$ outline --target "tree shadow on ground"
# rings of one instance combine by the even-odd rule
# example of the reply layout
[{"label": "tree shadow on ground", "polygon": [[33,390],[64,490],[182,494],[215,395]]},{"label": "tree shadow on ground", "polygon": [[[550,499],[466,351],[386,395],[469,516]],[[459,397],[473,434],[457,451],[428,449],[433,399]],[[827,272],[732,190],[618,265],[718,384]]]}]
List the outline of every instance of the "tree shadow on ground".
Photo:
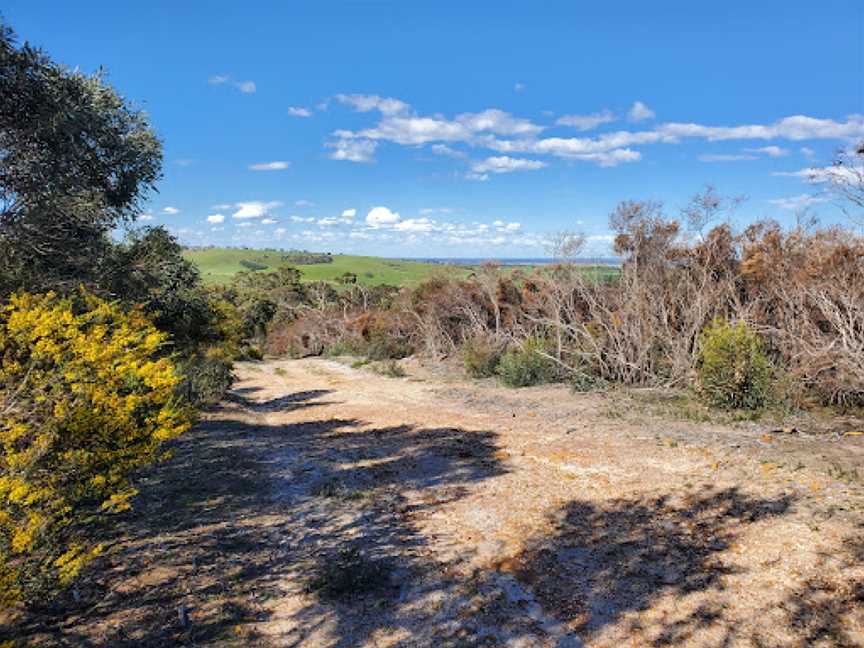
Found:
[{"label": "tree shadow on ground", "polygon": [[[694,593],[724,589],[723,577],[741,572],[727,552],[747,526],[763,519],[787,514],[792,503],[789,497],[766,499],[750,497],[733,488],[691,496],[675,501],[670,497],[616,499],[603,506],[585,501],[571,501],[555,515],[556,527],[553,535],[532,540],[513,562],[514,576],[530,587],[543,607],[583,638],[595,636],[605,627],[619,622],[626,613],[646,610],[661,597],[671,595],[679,599]],[[632,628],[640,631],[653,630],[654,645],[686,645],[694,632],[723,621],[721,610],[702,605],[686,618],[661,624],[657,629]]]},{"label": "tree shadow on ground", "polygon": [[[860,525],[858,533],[846,539],[840,551],[824,555],[820,559],[820,567],[825,567],[824,572],[809,578],[780,604],[786,626],[794,630],[796,638],[792,646],[799,648],[819,645],[846,648],[860,647],[864,638],[864,582],[861,575],[861,568],[864,563],[864,525]],[[764,632],[756,631],[751,639],[753,644],[760,648],[774,645],[773,639],[764,636]],[[838,573],[844,577],[837,578]]]},{"label": "tree shadow on ground", "polygon": [[[728,488],[685,497],[627,498],[602,503],[574,500],[557,511],[554,531],[527,541],[524,550],[497,570],[469,571],[470,555],[446,560],[431,552],[417,519],[467,495],[471,486],[507,473],[492,432],[404,425],[374,428],[357,419],[337,418],[274,426],[264,418],[274,412],[335,408],[326,390],[305,391],[270,400],[254,400],[255,390],[239,390],[173,446],[174,458],[143,476],[135,509],[117,518],[114,550],[98,562],[79,588],[79,601],[69,597],[31,612],[13,632],[33,646],[301,646],[313,643],[343,648],[386,639],[391,647],[526,645],[578,646],[631,613],[649,609],[666,596],[684,599],[692,594],[722,592],[725,578],[741,572],[729,549],[749,525],[791,512],[791,498],[756,498]],[[844,627],[850,615],[861,611],[861,582],[827,583],[812,580],[784,602],[784,611],[801,647],[821,641],[838,646],[855,645]],[[702,633],[717,630],[719,645],[731,645],[741,638],[720,605],[704,602],[681,617],[658,619],[652,628],[630,626],[631,634],[651,638],[644,645],[693,645]],[[850,566],[864,557],[864,540],[847,542]],[[277,641],[260,633],[266,622],[285,628]],[[778,645],[756,634],[746,639],[756,645]]]},{"label": "tree shadow on ground", "polygon": [[[433,489],[458,498],[466,485],[506,471],[495,457],[494,433],[483,431],[425,429],[407,425],[373,429],[354,419],[330,419],[283,425],[265,424],[262,413],[334,405],[323,400],[328,390],[305,391],[269,401],[249,400],[255,391],[237,390],[195,428],[172,444],[173,458],[139,478],[140,493],[132,510],[114,519],[113,546],[92,568],[75,591],[50,604],[34,605],[11,633],[27,645],[62,646],[270,645],[256,628],[270,616],[274,599],[308,590],[320,561],[349,545],[358,547],[363,559],[387,559],[388,583],[411,579],[430,568],[420,557],[425,541],[407,520],[416,512],[416,503],[410,511],[402,494],[407,490]],[[328,482],[338,486],[332,492],[320,487]]]}]

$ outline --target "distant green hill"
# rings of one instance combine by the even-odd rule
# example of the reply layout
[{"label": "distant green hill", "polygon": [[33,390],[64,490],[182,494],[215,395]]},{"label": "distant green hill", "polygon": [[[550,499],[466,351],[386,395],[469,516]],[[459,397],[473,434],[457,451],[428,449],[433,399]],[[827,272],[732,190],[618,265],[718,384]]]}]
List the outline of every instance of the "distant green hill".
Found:
[{"label": "distant green hill", "polygon": [[356,274],[360,282],[369,285],[389,284],[394,285],[405,285],[417,283],[438,272],[466,276],[471,272],[469,268],[372,257],[345,255],[332,255],[332,263],[299,264],[292,262],[290,254],[280,250],[267,250],[224,248],[186,249],[183,255],[198,267],[205,282],[211,284],[229,282],[236,273],[254,268],[262,272],[272,271],[283,265],[290,265],[302,270],[304,280],[312,281],[323,280],[330,281],[348,272]]}]

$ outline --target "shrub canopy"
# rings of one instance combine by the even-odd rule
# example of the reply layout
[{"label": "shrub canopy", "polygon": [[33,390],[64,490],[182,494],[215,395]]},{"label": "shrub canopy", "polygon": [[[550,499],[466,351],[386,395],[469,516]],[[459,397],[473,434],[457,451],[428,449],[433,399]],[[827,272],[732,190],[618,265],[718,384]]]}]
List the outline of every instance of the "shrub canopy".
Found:
[{"label": "shrub canopy", "polygon": [[157,330],[140,310],[125,311],[120,307],[83,292],[74,296],[15,294],[0,312],[0,541],[0,594],[7,602],[25,594],[34,583],[46,580],[69,581],[99,548],[79,533],[82,524],[96,522],[105,514],[125,509],[135,490],[130,483],[131,472],[158,459],[162,443],[179,435],[189,426],[189,412],[175,400],[174,391],[178,381],[173,363],[159,353],[167,335]]}]

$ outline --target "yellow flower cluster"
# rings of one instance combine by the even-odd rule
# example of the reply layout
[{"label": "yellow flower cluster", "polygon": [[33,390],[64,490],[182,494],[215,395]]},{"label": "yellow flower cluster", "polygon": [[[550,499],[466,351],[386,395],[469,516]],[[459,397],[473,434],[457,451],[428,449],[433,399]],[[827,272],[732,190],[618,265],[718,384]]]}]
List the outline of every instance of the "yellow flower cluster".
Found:
[{"label": "yellow flower cluster", "polygon": [[188,429],[191,412],[173,396],[178,379],[172,361],[163,353],[166,336],[157,330],[140,310],[129,311],[82,291],[72,296],[16,294],[0,310],[0,603],[11,603],[22,597],[22,583],[33,581],[35,575],[64,583],[74,578],[83,565],[100,551],[100,546],[82,532],[83,523],[129,507],[129,500],[136,492],[128,480],[131,472],[158,459],[160,445]]}]

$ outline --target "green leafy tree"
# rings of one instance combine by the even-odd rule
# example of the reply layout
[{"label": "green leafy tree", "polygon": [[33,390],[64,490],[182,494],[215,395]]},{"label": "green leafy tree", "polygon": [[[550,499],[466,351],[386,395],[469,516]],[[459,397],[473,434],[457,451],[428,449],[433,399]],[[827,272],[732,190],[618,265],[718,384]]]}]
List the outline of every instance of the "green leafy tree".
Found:
[{"label": "green leafy tree", "polygon": [[149,124],[145,114],[135,109],[106,82],[102,71],[90,76],[69,69],[49,59],[45,53],[25,43],[19,46],[11,29],[0,19],[0,208],[0,295],[19,289],[37,290],[49,288],[67,290],[81,284],[96,285],[107,270],[105,263],[113,249],[107,233],[119,225],[132,222],[161,173],[161,144]]}]

